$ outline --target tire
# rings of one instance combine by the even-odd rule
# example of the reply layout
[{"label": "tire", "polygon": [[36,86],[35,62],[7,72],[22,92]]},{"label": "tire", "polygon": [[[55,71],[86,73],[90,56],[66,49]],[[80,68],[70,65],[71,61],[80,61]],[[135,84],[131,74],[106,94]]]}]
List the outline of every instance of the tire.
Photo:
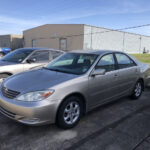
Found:
[{"label": "tire", "polygon": [[131,98],[135,100],[139,99],[143,91],[143,82],[140,80],[139,79],[136,83],[132,92]]},{"label": "tire", "polygon": [[79,97],[73,96],[69,97],[61,104],[61,105],[58,111],[57,117],[57,121],[56,122],[59,127],[64,129],[68,129],[72,128],[76,125],[77,125],[83,113],[83,104],[82,100]]},{"label": "tire", "polygon": [[4,79],[10,76],[11,75],[5,74],[0,74],[0,79]]},{"label": "tire", "polygon": [[0,52],[0,57],[1,59],[4,55],[4,53]]}]

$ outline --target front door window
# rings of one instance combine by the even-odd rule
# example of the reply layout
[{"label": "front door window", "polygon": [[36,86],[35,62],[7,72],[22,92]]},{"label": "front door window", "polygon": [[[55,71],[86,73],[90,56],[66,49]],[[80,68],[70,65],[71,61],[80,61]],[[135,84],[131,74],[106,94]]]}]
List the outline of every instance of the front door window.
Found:
[{"label": "front door window", "polygon": [[33,60],[34,58],[35,62],[46,62],[47,61],[48,63],[49,59],[49,51],[38,51],[34,53],[33,52],[32,57],[31,55],[29,59]]},{"label": "front door window", "polygon": [[96,67],[96,69],[105,69],[106,71],[107,72],[115,70],[115,63],[114,59],[113,54],[110,54],[103,56],[98,63]]}]

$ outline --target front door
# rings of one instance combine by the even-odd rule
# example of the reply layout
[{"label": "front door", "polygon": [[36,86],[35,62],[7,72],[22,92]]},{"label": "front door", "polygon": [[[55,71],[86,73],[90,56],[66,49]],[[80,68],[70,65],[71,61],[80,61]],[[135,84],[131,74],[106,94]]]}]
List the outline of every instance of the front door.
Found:
[{"label": "front door", "polygon": [[118,95],[118,70],[116,70],[116,65],[115,61],[114,56],[113,54],[107,54],[102,57],[96,66],[95,69],[99,68],[107,70],[105,71],[107,72],[103,75],[99,75],[92,77],[91,75],[89,78],[89,95],[90,101],[89,105],[90,105],[94,107],[98,105],[99,104],[106,102],[110,100]]}]

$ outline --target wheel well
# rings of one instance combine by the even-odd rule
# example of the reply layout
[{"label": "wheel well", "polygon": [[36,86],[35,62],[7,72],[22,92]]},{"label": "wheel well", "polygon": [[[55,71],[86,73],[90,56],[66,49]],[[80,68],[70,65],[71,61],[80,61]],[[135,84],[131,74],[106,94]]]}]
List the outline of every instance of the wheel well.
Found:
[{"label": "wheel well", "polygon": [[143,90],[144,90],[144,85],[145,87],[144,82],[143,78],[139,78],[138,81],[141,81]]},{"label": "wheel well", "polygon": [[10,76],[10,75],[14,75],[12,73],[6,72],[2,72],[4,73],[0,73],[0,76],[2,74],[6,74]]},{"label": "wheel well", "polygon": [[56,119],[57,119],[58,112],[61,105],[66,99],[72,96],[74,96],[78,97],[82,100],[83,104],[83,116],[86,112],[86,101],[84,96],[80,93],[74,93],[67,95],[62,101],[59,105],[57,112]]}]

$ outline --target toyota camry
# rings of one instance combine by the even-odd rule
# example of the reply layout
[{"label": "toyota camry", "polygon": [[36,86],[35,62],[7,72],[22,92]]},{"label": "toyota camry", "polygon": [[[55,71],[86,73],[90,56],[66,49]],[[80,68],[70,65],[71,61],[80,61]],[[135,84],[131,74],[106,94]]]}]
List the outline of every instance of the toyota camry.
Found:
[{"label": "toyota camry", "polygon": [[3,81],[0,87],[0,112],[6,116],[21,123],[29,125],[38,125],[50,123],[56,123],[59,127],[67,129],[75,126],[79,121],[82,115],[95,108],[106,103],[119,99],[125,96],[129,96],[133,99],[139,99],[149,79],[149,66],[138,61],[131,56],[122,52],[117,51],[99,50],[95,50],[90,51],[86,50],[82,51],[75,51],[66,53],[49,63],[46,67],[17,74],[9,77]]}]

